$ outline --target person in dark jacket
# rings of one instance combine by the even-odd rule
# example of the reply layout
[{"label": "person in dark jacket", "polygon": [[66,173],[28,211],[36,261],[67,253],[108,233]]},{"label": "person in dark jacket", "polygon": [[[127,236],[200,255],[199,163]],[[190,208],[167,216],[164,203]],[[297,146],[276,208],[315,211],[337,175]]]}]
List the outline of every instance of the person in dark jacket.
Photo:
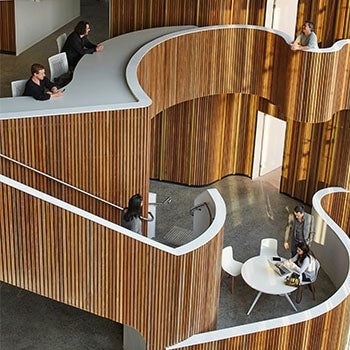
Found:
[{"label": "person in dark jacket", "polygon": [[31,76],[26,83],[24,92],[22,96],[31,96],[38,100],[47,100],[55,97],[59,97],[63,95],[63,91],[58,89],[53,82],[50,81],[45,75],[45,69],[43,65],[36,63],[31,66]]},{"label": "person in dark jacket", "polygon": [[91,43],[88,39],[88,35],[90,31],[90,26],[88,22],[84,21],[80,21],[76,26],[73,32],[68,36],[66,41],[62,49],[62,52],[66,52],[69,68],[72,72],[73,71],[80,59],[86,54],[91,54],[97,51],[103,51],[103,44],[95,44]]}]

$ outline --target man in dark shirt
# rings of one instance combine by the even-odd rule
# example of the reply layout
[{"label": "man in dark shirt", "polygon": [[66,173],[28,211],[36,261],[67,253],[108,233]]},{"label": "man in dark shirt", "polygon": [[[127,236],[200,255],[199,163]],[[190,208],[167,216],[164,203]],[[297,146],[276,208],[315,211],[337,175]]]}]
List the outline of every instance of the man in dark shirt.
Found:
[{"label": "man in dark shirt", "polygon": [[38,100],[47,100],[54,97],[59,97],[63,95],[63,91],[58,90],[54,83],[51,82],[45,75],[45,68],[40,64],[35,63],[31,67],[31,75],[30,79],[26,83],[25,88],[23,96],[31,96]]},{"label": "man in dark shirt", "polygon": [[315,231],[314,222],[314,218],[311,214],[305,213],[304,206],[299,205],[294,208],[294,213],[289,215],[288,222],[286,226],[285,235],[284,245],[285,249],[291,248],[292,257],[296,256],[297,246],[300,243],[305,243],[308,245],[310,245],[314,237]]},{"label": "man in dark shirt", "polygon": [[76,26],[74,30],[68,37],[62,49],[63,52],[66,52],[69,68],[72,72],[73,71],[80,59],[86,54],[91,54],[97,51],[103,51],[103,45],[99,44],[95,45],[89,41],[87,36],[90,31],[90,27],[88,22],[84,21],[80,21]]}]

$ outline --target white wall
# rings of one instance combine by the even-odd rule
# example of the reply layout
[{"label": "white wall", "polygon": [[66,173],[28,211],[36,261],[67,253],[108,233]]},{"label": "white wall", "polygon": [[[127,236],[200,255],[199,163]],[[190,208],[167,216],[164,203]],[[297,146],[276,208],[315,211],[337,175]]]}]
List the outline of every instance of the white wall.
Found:
[{"label": "white wall", "polygon": [[262,112],[258,111],[257,116],[257,122],[253,164],[252,179],[254,179],[259,176],[262,176],[282,166],[283,162],[283,156],[286,126],[286,122]]},{"label": "white wall", "polygon": [[299,0],[268,0],[266,7],[265,27],[276,29],[282,31],[287,34],[293,39],[295,35],[295,31],[298,1]]},{"label": "white wall", "polygon": [[30,0],[15,0],[15,12],[16,34],[16,56],[57,30],[61,27],[80,15],[80,0],[42,0],[38,1]]}]

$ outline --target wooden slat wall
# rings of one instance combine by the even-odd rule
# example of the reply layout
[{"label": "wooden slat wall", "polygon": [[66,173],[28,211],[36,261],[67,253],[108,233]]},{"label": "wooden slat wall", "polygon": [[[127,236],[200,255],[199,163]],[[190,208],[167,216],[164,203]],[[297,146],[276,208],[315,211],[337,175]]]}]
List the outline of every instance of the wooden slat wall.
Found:
[{"label": "wooden slat wall", "polygon": [[[320,123],[331,119],[334,113],[343,109],[350,109],[350,72],[344,68],[350,66],[350,46],[346,45],[339,51],[327,54],[291,51],[288,44],[281,37],[270,32],[251,28],[227,28],[218,30],[208,30],[178,37],[161,44],[151,50],[142,61],[138,69],[141,85],[154,101],[163,101],[159,104],[154,104],[151,113],[155,114],[174,104],[209,95],[232,92],[258,95],[279,106],[278,116],[282,119],[289,118],[299,122]],[[299,88],[302,81],[303,89]]]},{"label": "wooden slat wall", "polygon": [[281,191],[299,199],[311,205],[313,194],[323,188],[333,186],[340,186],[347,189],[350,189],[350,153],[343,150],[350,149],[350,110],[337,112],[332,119],[326,123],[314,124],[296,123],[298,122],[287,123],[287,127],[281,185]]},{"label": "wooden slat wall", "polygon": [[343,231],[347,233],[350,238],[350,193],[332,193],[323,197],[321,202],[322,206],[330,217],[341,227]]},{"label": "wooden slat wall", "polygon": [[186,25],[190,25],[205,26],[221,24],[249,24],[262,25],[264,24],[266,0],[257,2],[252,0],[169,0],[131,0],[127,1],[119,0],[110,0],[110,32],[112,37],[129,32],[143,29],[163,26]]},{"label": "wooden slat wall", "polygon": [[91,213],[105,219],[115,223],[120,224],[121,214],[121,210],[111,204],[92,196],[85,192],[82,192],[71,187],[64,183],[62,183],[53,178],[49,177],[28,168],[22,165],[13,162],[1,156],[0,157],[0,164],[1,174],[30,187],[54,197]]},{"label": "wooden slat wall", "polygon": [[[152,122],[152,166],[151,177],[188,184],[205,185],[230,174],[244,174],[250,176],[255,136],[256,113],[258,109],[271,114],[287,122],[281,191],[310,204],[314,193],[321,188],[332,186],[350,187],[349,154],[343,154],[342,149],[349,149],[349,110],[335,113],[333,107],[337,104],[339,109],[350,107],[350,86],[344,77],[350,78],[349,72],[343,69],[350,64],[350,51],[348,46],[341,51],[330,54],[315,54],[307,53],[303,56],[295,57],[286,44],[274,35],[263,38],[248,31],[242,41],[244,31],[233,29],[216,33],[207,32],[176,38],[154,48],[146,55],[139,68],[139,77],[143,87],[156,103],[151,106],[152,114],[159,114]],[[196,99],[196,97],[231,91],[244,92],[265,97],[260,99],[252,95],[207,96]],[[332,98],[328,82],[334,85],[336,80],[340,84]],[[313,67],[308,78],[302,58],[307,60],[306,66]],[[236,52],[233,47],[240,47],[246,41],[247,50]],[[266,58],[256,59],[255,51],[266,53]],[[202,164],[214,164],[213,168],[203,171]],[[205,52],[204,57],[197,58],[199,52]],[[326,118],[324,111],[332,108]],[[300,88],[300,78],[303,82],[304,90]],[[305,118],[302,123],[296,120],[301,117]],[[321,81],[313,75],[319,73]],[[324,120],[333,116],[328,122]],[[208,135],[208,129],[213,133]],[[201,144],[206,146],[194,147]],[[291,79],[294,74],[297,78]]]},{"label": "wooden slat wall", "polygon": [[[149,184],[149,141],[150,123],[146,110],[129,110],[44,117],[4,120],[0,122],[1,143],[0,147],[1,153],[31,167],[107,201],[123,207],[127,206],[129,197],[135,193],[140,192],[147,199]],[[8,165],[12,167],[5,172],[14,176],[18,172],[22,182],[35,187],[38,179],[30,173],[17,170],[15,165]],[[57,184],[57,188],[50,189],[53,193],[62,191],[61,185]],[[147,212],[147,203],[144,204],[144,216]],[[77,197],[77,201],[82,203],[83,198]]]},{"label": "wooden slat wall", "polygon": [[[259,98],[240,94],[210,96],[192,100],[169,108],[152,119],[152,161],[151,178],[192,185],[200,185],[211,183],[229,174],[241,174],[250,176],[253,158],[256,122],[256,114],[259,104]],[[238,113],[242,108],[246,113]]]},{"label": "wooden slat wall", "polygon": [[302,25],[305,20],[310,20],[315,23],[315,32],[319,41],[320,47],[330,47],[336,41],[350,37],[350,5],[348,0],[340,0],[336,1],[330,0],[300,0],[298,6],[296,33],[301,32]]},{"label": "wooden slat wall", "polygon": [[205,245],[183,256],[176,256],[152,247],[26,194],[4,184],[0,184],[0,196],[3,200],[0,215],[1,224],[0,229],[0,280],[93,313],[136,328],[146,338],[147,349],[162,349],[166,346],[182,340],[196,333],[215,329],[219,296],[221,264],[221,253],[223,241],[223,228],[219,231],[217,236]]},{"label": "wooden slat wall", "polygon": [[15,54],[16,52],[15,23],[15,7],[14,0],[10,0],[6,1],[2,0],[0,3],[0,52],[5,53],[10,53]]},{"label": "wooden slat wall", "polygon": [[303,322],[288,326],[261,332],[234,337],[223,340],[185,347],[181,347],[181,350],[230,350],[253,349],[268,349],[291,350],[306,349],[310,350],[331,349],[347,349],[347,337],[350,320],[348,309],[350,306],[350,296],[342,304],[331,311],[321,316],[306,322]]}]

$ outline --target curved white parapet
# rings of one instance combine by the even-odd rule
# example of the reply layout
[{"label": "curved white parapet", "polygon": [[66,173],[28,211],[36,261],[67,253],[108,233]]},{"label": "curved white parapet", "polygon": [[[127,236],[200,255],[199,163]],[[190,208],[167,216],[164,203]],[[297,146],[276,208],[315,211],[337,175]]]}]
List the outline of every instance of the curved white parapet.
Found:
[{"label": "curved white parapet", "polygon": [[161,250],[177,256],[183,255],[195,250],[204,245],[215,237],[223,227],[226,219],[226,206],[224,201],[217,189],[209,189],[203,192],[203,193],[211,208],[213,216],[213,220],[211,224],[199,237],[188,243],[177,248],[173,248],[144,236],[133,232],[123,227],[109,221],[101,218],[86,211],[44,193],[22,184],[5,176],[0,175],[0,183],[3,183],[56,206],[63,209],[71,212],[98,224],[102,225],[117,232],[125,235]]},{"label": "curved white parapet", "polygon": [[[264,31],[272,33],[282,37],[288,45],[292,42],[292,38],[284,32],[278,30],[260,26],[252,25],[217,25],[213,26],[199,27],[189,28],[186,30],[176,32],[159,37],[141,47],[131,58],[126,68],[126,81],[138,100],[146,101],[149,98],[140,85],[138,81],[137,72],[137,68],[144,56],[154,47],[165,41],[178,37],[194,33],[217,30],[234,29],[252,29]],[[344,39],[335,43],[329,48],[325,48],[310,50],[306,52],[332,52],[339,51],[344,46],[350,43],[350,39]]]},{"label": "curved white parapet", "polygon": [[[265,27],[250,25],[222,25],[203,27],[199,28],[195,26],[177,26],[153,28],[128,33],[115,37],[104,42],[104,51],[84,56],[75,69],[73,80],[65,87],[66,91],[62,97],[45,101],[37,101],[30,97],[9,97],[0,99],[0,119],[18,118],[92,112],[141,108],[149,106],[152,102],[148,95],[144,92],[138,81],[137,74],[137,67],[149,50],[161,43],[172,38],[193,33],[206,31],[221,30],[232,28],[254,29],[273,33],[283,38],[288,46],[292,39],[286,33]],[[340,50],[345,45],[350,44],[349,38],[336,42],[331,48],[312,50],[307,51],[322,52],[332,52]]]},{"label": "curved white parapet", "polygon": [[[310,309],[291,315],[249,324],[194,335],[179,343],[165,349],[180,349],[189,346],[208,343],[240,336],[290,325],[306,321],[319,316],[333,309],[337,306],[346,298],[350,295],[350,242],[349,238],[343,230],[330,218],[321,205],[322,197],[331,193],[344,192],[350,193],[350,192],[342,188],[327,188],[317,192],[313,198],[313,213],[318,215],[327,228],[327,234],[331,236],[327,242],[336,241],[340,240],[342,248],[337,251],[338,259],[341,259],[344,268],[341,271],[343,272],[342,281],[337,290],[331,297],[322,303]],[[317,242],[318,248],[313,246],[313,251],[317,251],[317,256],[321,263],[323,269],[326,271],[332,266],[341,267],[334,263],[334,253],[329,260],[329,248]],[[329,275],[329,277],[337,287],[338,281],[334,280],[334,275]],[[328,251],[328,258],[324,258],[323,252]]]}]

